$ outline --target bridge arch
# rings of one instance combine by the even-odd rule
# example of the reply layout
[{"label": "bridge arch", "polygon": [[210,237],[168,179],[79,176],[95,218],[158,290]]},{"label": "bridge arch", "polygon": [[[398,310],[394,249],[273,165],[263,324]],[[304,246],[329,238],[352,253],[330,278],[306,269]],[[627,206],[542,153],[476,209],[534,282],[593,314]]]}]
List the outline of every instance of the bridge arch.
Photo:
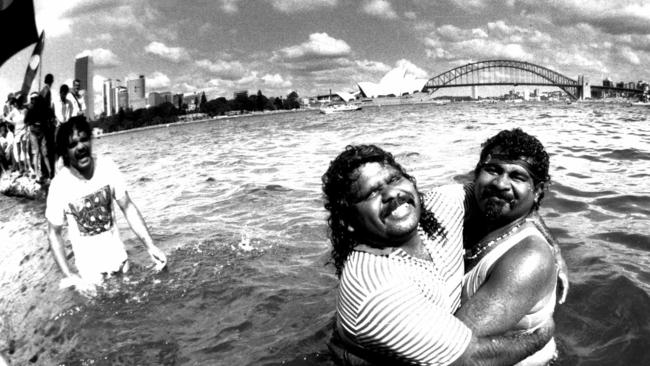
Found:
[{"label": "bridge arch", "polygon": [[[460,66],[442,73],[428,80],[423,89],[431,93],[443,87],[453,87],[483,85],[529,85],[552,86],[558,87],[567,93],[572,99],[577,99],[581,90],[581,84],[577,81],[559,73],[542,66],[527,62],[511,60],[486,60]],[[508,80],[490,75],[489,80],[485,80],[487,74],[484,70],[491,72],[500,70],[506,72],[509,76]],[[522,71],[526,74],[522,76],[520,71]],[[517,75],[513,75],[516,71]]]}]

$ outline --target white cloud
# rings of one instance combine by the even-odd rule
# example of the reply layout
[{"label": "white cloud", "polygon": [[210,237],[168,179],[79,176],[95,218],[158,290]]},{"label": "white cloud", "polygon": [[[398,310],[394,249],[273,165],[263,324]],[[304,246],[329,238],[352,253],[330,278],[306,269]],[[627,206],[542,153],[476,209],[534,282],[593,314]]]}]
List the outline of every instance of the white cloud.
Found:
[{"label": "white cloud", "polygon": [[415,20],[417,19],[417,15],[416,13],[411,11],[408,11],[404,13],[404,17],[407,19],[411,20]]},{"label": "white cloud", "polygon": [[184,48],[180,47],[169,47],[162,43],[154,41],[149,44],[145,47],[145,51],[152,54],[159,56],[162,58],[176,63],[189,60],[189,56],[187,52]]},{"label": "white cloud", "polygon": [[287,47],[279,51],[285,58],[292,59],[299,59],[313,57],[340,57],[348,55],[351,53],[351,48],[345,41],[332,38],[326,33],[314,33],[309,36],[309,41],[296,46]]},{"label": "white cloud", "polygon": [[240,0],[219,0],[220,6],[222,10],[226,13],[231,14],[238,12],[239,8],[238,9],[238,4]]},{"label": "white cloud", "polygon": [[626,47],[621,50],[621,56],[630,63],[634,65],[639,65],[640,63],[640,59],[639,57],[634,51],[627,47]]},{"label": "white cloud", "polygon": [[212,61],[205,59],[196,61],[196,65],[199,67],[209,71],[210,72],[216,74],[217,77],[230,80],[235,80],[243,77],[247,73],[247,69],[238,61],[228,61],[220,60]]},{"label": "white cloud", "polygon": [[391,3],[385,0],[366,0],[363,4],[362,9],[364,13],[381,18],[388,19],[394,19],[398,18],[397,14],[393,9]]},{"label": "white cloud", "polygon": [[282,12],[288,13],[309,11],[317,9],[326,7],[333,8],[338,4],[338,0],[267,0],[274,8]]},{"label": "white cloud", "polygon": [[37,26],[40,30],[46,30],[46,37],[56,37],[70,33],[72,29],[73,21],[65,15],[70,11],[70,10],[82,4],[84,0],[72,0],[61,2],[57,2],[49,0],[38,0],[34,2],[35,15]]},{"label": "white cloud", "polygon": [[381,62],[365,60],[358,60],[354,62],[361,70],[365,72],[378,73],[385,73],[392,69],[391,67]]},{"label": "white cloud", "polygon": [[165,74],[159,71],[155,71],[150,75],[146,77],[146,85],[145,83],[147,89],[158,89],[165,88],[169,87],[171,83],[169,77]]},{"label": "white cloud", "polygon": [[80,53],[75,57],[77,58],[85,56],[91,56],[93,61],[94,66],[98,68],[111,68],[119,65],[120,62],[117,56],[110,50],[102,48],[98,48],[91,50],[85,50]]},{"label": "white cloud", "polygon": [[265,85],[270,87],[273,88],[287,88],[292,86],[292,82],[288,80],[284,80],[281,75],[276,73],[272,75],[268,74],[265,75],[261,78]]}]

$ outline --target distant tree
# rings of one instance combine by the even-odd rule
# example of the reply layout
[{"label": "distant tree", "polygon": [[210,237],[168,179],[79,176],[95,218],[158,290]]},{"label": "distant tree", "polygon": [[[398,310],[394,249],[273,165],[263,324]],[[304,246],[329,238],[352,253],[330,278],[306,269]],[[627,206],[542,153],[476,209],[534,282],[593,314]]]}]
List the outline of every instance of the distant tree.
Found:
[{"label": "distant tree", "polygon": [[295,109],[300,108],[299,96],[298,96],[297,92],[293,91],[287,96],[287,98],[285,102],[285,108],[288,109]]},{"label": "distant tree", "polygon": [[258,90],[256,97],[255,104],[255,109],[259,111],[262,111],[268,107],[269,103],[269,99],[265,96],[262,94],[261,90]]},{"label": "distant tree", "polygon": [[277,109],[284,109],[284,107],[282,99],[278,97],[276,97],[273,101],[273,105],[277,111]]},{"label": "distant tree", "polygon": [[201,113],[207,113],[207,99],[205,95],[205,92],[202,92],[200,103],[198,106]]}]

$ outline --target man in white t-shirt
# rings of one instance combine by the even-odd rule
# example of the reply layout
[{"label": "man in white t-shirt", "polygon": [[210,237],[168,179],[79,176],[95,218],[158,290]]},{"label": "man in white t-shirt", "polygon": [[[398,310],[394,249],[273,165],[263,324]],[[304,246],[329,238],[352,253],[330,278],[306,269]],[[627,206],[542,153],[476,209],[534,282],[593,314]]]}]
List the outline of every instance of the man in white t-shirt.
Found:
[{"label": "man in white t-shirt", "polygon": [[[141,214],[129,196],[122,175],[113,161],[109,158],[93,156],[90,127],[84,116],[77,116],[60,126],[56,141],[58,152],[63,159],[64,167],[51,182],[47,198],[46,217],[49,224],[48,235],[55,260],[65,277],[61,282],[61,287],[75,286],[82,294],[93,295],[96,286],[105,276],[128,271],[128,259],[124,245],[119,236],[113,202],[117,203],[133,231],[144,244],[157,270],[162,270],[166,265],[167,260],[165,254],[155,246]],[[62,227],[67,220],[68,226],[68,234],[74,254],[78,274],[73,273],[67,263],[62,235]]]}]

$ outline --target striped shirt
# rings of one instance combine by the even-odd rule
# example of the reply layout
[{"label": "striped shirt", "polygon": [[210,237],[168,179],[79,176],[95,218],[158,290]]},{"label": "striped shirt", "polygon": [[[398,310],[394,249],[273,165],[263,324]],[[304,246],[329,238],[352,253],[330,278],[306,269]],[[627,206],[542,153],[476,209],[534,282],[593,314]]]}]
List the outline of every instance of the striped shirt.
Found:
[{"label": "striped shirt", "polygon": [[433,261],[421,260],[411,256],[399,248],[381,250],[362,245],[355,248],[346,261],[341,278],[337,307],[337,322],[338,332],[344,341],[367,350],[374,354],[382,354],[414,365],[448,365],[458,358],[468,346],[472,331],[452,315],[460,307],[461,288],[464,269],[462,240],[463,222],[465,212],[464,201],[465,193],[462,185],[439,187],[424,197],[425,209],[433,212],[445,231],[445,235],[430,237],[420,229],[421,238]]}]

